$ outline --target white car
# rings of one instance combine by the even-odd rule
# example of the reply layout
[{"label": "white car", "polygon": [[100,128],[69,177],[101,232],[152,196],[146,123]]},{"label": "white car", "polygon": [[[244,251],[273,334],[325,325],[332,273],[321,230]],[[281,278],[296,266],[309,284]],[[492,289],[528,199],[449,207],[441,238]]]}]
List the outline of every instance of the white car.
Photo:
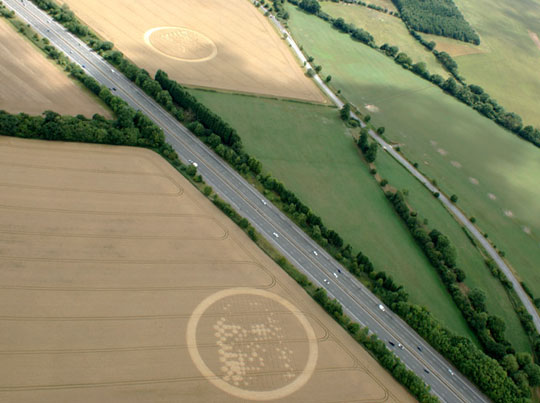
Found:
[{"label": "white car", "polygon": [[454,374],[454,372],[449,368],[448,370],[451,375],[453,376]]},{"label": "white car", "polygon": [[313,254],[316,256],[318,256],[317,250],[316,252],[314,249]]},{"label": "white car", "polygon": [[338,277],[337,273],[334,272],[333,274],[335,278],[339,278]]},{"label": "white car", "polygon": [[385,312],[385,307],[381,304],[378,305],[378,306],[381,311]]},{"label": "white car", "polygon": [[398,347],[403,350],[404,348],[404,346],[400,343],[398,343]]},{"label": "white car", "polygon": [[327,284],[330,284],[329,280],[325,278],[324,280],[323,278],[323,282]]},{"label": "white car", "polygon": [[262,205],[267,205],[267,202],[263,199],[261,199],[261,202],[264,204]]},{"label": "white car", "polygon": [[277,238],[279,238],[279,237],[278,233],[274,232],[273,231],[273,236]]}]

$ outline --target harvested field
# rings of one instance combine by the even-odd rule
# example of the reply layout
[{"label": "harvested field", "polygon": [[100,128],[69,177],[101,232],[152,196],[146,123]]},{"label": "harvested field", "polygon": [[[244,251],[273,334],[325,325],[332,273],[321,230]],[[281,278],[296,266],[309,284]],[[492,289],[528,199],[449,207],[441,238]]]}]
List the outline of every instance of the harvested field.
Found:
[{"label": "harvested field", "polygon": [[239,399],[318,402],[363,400],[373,402],[415,401],[295,283],[218,210],[158,155],[143,149],[64,143],[55,143],[0,137],[0,159],[2,166],[0,201],[0,324],[0,350],[3,362],[0,372],[0,401],[80,401],[145,402],[150,401],[235,402]]},{"label": "harvested field", "polygon": [[47,59],[41,52],[22,37],[3,17],[0,21],[0,81],[0,110],[5,110],[11,113],[24,112],[30,114],[40,114],[46,110],[53,110],[59,113],[73,115],[82,114],[89,118],[96,113],[109,117],[111,116],[108,110],[100,104],[66,75],[53,61]]},{"label": "harvested field", "polygon": [[427,41],[434,41],[436,44],[436,49],[440,52],[445,52],[454,57],[468,55],[480,54],[484,53],[489,52],[488,48],[482,44],[478,46],[470,43],[466,43],[461,41],[450,38],[427,34],[422,33],[422,37]]},{"label": "harvested field", "polygon": [[143,0],[135,3],[129,0],[111,2],[104,0],[64,0],[81,19],[105,38],[112,41],[130,59],[153,74],[159,69],[166,71],[170,77],[183,84],[321,102],[325,102],[325,98],[315,84],[305,76],[297,61],[267,19],[247,0],[217,0],[210,2],[188,0],[180,2]]}]

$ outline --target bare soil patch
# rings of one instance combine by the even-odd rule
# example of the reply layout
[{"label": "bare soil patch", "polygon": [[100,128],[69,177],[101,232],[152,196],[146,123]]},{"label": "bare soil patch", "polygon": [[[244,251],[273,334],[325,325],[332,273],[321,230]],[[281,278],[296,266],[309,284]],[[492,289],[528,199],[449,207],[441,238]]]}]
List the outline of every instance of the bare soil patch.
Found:
[{"label": "bare soil patch", "polygon": [[376,113],[380,111],[379,107],[375,106],[377,105],[368,104],[366,105],[365,106],[365,110],[366,108],[369,112]]},{"label": "bare soil patch", "polygon": [[53,61],[49,60],[37,49],[27,41],[4,19],[0,19],[0,109],[13,113],[24,112],[30,114],[37,115],[47,110],[53,110],[62,114],[75,115],[80,114],[90,117],[96,113],[109,117],[111,116],[108,110],[97,102],[55,65]]},{"label": "bare soil patch", "polygon": [[528,33],[530,37],[533,41],[538,49],[540,50],[540,40],[537,34],[529,30]]},{"label": "bare soil patch", "polygon": [[144,149],[37,141],[0,137],[0,162],[3,174],[0,183],[0,347],[3,363],[0,369],[0,401],[87,401],[134,402],[185,401],[194,402],[254,400],[329,402],[342,401],[413,402],[413,398],[385,371],[290,278],[241,231],[159,156]]},{"label": "bare soil patch", "polygon": [[170,77],[184,84],[189,85],[321,102],[327,101],[313,82],[307,78],[286,44],[279,36],[268,20],[247,0],[215,0],[211,2],[188,0],[177,2],[165,0],[144,0],[135,2],[128,0],[109,1],[103,0],[65,0],[81,19],[105,38],[112,41],[130,59],[153,74],[159,69],[166,71]]},{"label": "bare soil patch", "polygon": [[452,163],[450,164],[456,168],[460,168],[462,167],[461,163],[460,163],[457,161],[453,161],[449,162]]}]

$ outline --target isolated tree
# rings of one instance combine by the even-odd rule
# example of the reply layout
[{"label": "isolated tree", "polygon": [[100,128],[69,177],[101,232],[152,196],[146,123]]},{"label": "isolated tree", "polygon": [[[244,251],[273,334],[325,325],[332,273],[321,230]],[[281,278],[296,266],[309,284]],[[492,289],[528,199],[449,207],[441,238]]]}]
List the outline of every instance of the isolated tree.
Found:
[{"label": "isolated tree", "polygon": [[365,153],[365,157],[367,161],[367,162],[372,163],[375,161],[377,153],[377,149],[378,147],[376,142],[372,142]]},{"label": "isolated tree", "polygon": [[350,113],[351,109],[349,104],[347,103],[346,102],[342,108],[341,107],[340,113],[341,120],[348,121],[350,117]]},{"label": "isolated tree", "polygon": [[325,80],[326,83],[330,82],[332,78],[332,76],[330,75],[328,75]]},{"label": "isolated tree", "polygon": [[450,198],[450,200],[454,203],[456,203],[458,200],[458,196],[454,194],[452,194]]},{"label": "isolated tree", "polygon": [[299,7],[309,13],[316,14],[320,11],[320,5],[318,1],[316,0],[302,0],[299,5]]},{"label": "isolated tree", "polygon": [[484,291],[480,289],[476,288],[473,288],[469,293],[468,297],[474,309],[478,312],[482,312],[486,310],[486,306],[485,303],[486,299],[486,295]]},{"label": "isolated tree", "polygon": [[368,131],[366,128],[362,128],[360,131],[360,136],[358,140],[358,146],[364,154],[366,152],[369,146],[368,141]]}]

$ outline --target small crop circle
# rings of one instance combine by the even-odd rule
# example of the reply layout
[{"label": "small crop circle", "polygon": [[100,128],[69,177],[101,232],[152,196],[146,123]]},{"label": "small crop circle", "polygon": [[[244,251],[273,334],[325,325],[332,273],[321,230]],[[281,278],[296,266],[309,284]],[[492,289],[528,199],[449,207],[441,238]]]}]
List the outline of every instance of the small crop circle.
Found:
[{"label": "small crop circle", "polygon": [[147,31],[144,36],[144,40],[146,44],[159,53],[170,58],[186,62],[200,62],[209,60],[213,58],[217,55],[217,47],[211,39],[196,31],[180,27],[157,27]]},{"label": "small crop circle", "polygon": [[261,401],[282,398],[291,394],[305,385],[314,372],[318,357],[318,345],[314,330],[305,316],[292,303],[277,295],[264,290],[249,288],[234,288],[217,292],[204,299],[194,310],[188,322],[186,337],[189,354],[198,369],[209,381],[222,390],[238,398]]}]

